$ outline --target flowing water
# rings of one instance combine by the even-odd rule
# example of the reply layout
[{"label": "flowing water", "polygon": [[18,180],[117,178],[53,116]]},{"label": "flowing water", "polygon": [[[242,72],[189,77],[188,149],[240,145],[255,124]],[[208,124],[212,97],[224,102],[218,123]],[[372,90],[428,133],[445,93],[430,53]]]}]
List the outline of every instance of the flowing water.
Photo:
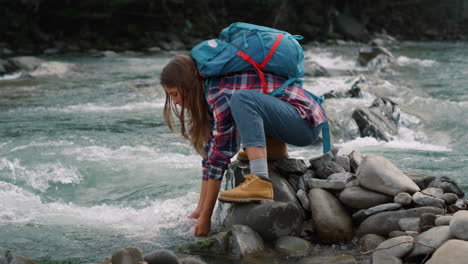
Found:
[{"label": "flowing water", "polygon": [[[96,262],[122,247],[137,246],[147,253],[159,249],[175,249],[178,243],[192,240],[193,222],[186,217],[195,208],[201,178],[200,159],[181,137],[169,132],[162,118],[164,94],[158,83],[159,74],[163,66],[170,60],[169,56],[101,58],[99,57],[45,57],[46,63],[26,77],[19,73],[0,77],[0,247],[12,249],[18,254],[31,258],[48,257],[54,259],[76,258],[81,262]],[[435,43],[407,42],[392,50],[397,61],[391,72],[374,74],[355,64],[358,46],[311,47],[306,49],[306,56],[324,66],[333,73],[333,77],[307,78],[304,83],[306,89],[318,95],[331,90],[347,90],[359,75],[365,76],[369,83],[362,99],[329,99],[324,106],[338,125],[336,141],[342,155],[356,149],[365,154],[373,153],[385,156],[402,169],[437,175],[449,175],[457,179],[464,190],[468,191],[468,121],[468,43]],[[355,106],[369,106],[376,96],[387,96],[399,104],[402,112],[401,128],[398,135],[390,142],[378,141],[372,138],[358,138],[356,127],[350,117]],[[290,147],[291,157],[307,159],[320,154],[322,148],[318,145],[302,148]]]}]

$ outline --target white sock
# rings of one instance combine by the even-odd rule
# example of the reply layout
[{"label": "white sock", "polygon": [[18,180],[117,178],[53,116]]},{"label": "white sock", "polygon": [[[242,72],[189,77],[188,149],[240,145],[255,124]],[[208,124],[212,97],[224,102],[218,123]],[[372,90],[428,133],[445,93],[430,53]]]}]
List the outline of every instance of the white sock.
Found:
[{"label": "white sock", "polygon": [[259,178],[269,181],[271,181],[268,174],[268,168],[267,159],[257,159],[255,160],[251,160],[249,161],[250,167],[250,171],[252,174],[256,174]]}]

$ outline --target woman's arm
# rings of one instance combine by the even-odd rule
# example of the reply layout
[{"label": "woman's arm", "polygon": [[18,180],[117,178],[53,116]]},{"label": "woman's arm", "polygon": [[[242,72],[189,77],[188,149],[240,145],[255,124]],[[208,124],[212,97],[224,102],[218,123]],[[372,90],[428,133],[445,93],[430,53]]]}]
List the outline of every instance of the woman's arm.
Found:
[{"label": "woman's arm", "polygon": [[209,179],[207,182],[207,187],[204,205],[203,206],[203,210],[195,226],[194,235],[197,236],[206,236],[210,232],[211,226],[211,219],[218,195],[221,183],[221,180],[217,180]]}]

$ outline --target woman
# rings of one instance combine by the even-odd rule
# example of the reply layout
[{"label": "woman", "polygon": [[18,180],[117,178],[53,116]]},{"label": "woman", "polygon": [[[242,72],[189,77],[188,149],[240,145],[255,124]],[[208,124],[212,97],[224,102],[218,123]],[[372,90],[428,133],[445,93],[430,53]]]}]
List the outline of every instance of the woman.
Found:
[{"label": "woman", "polygon": [[[203,176],[199,201],[196,209],[189,217],[197,220],[194,232],[195,236],[206,236],[210,230],[212,213],[215,205],[223,175],[232,157],[239,151],[240,145],[244,148],[249,160],[251,173],[242,184],[235,188],[220,193],[219,200],[225,202],[248,202],[273,199],[273,188],[268,175],[266,141],[266,136],[296,146],[306,146],[311,144],[317,139],[322,125],[327,119],[322,108],[296,83],[291,84],[277,97],[263,94],[260,79],[255,71],[246,71],[210,79],[206,82],[199,74],[195,63],[191,57],[184,55],[178,55],[167,64],[162,71],[160,81],[166,93],[166,101],[164,109],[164,118],[170,129],[174,130],[173,113],[180,121],[180,133],[189,140],[197,152],[202,156]],[[265,73],[268,91],[271,92],[282,85],[287,79],[271,74]],[[284,148],[276,142],[277,153],[268,153],[281,157],[287,156]]]}]

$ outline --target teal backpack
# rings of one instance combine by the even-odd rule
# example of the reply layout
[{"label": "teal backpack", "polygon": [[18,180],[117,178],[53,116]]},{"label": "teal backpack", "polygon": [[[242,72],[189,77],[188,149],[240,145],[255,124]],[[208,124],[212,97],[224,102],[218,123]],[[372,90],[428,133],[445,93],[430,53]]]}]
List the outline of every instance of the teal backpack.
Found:
[{"label": "teal backpack", "polygon": [[[297,40],[301,40],[302,36],[296,35],[292,35],[287,32],[275,29],[241,22],[236,22],[222,30],[218,38],[204,41],[193,48],[190,54],[195,61],[197,65],[200,75],[206,78],[224,75],[225,74],[249,70],[256,70],[262,84],[262,89],[265,94],[268,94],[266,82],[264,76],[264,70],[289,79],[282,86],[270,93],[270,95],[277,96],[281,94],[284,88],[294,82],[302,83],[301,79],[304,75],[304,56],[302,48]],[[329,151],[331,147],[328,124],[326,122],[322,127],[323,147],[324,153]],[[306,91],[317,103],[321,104],[324,100]]]}]

